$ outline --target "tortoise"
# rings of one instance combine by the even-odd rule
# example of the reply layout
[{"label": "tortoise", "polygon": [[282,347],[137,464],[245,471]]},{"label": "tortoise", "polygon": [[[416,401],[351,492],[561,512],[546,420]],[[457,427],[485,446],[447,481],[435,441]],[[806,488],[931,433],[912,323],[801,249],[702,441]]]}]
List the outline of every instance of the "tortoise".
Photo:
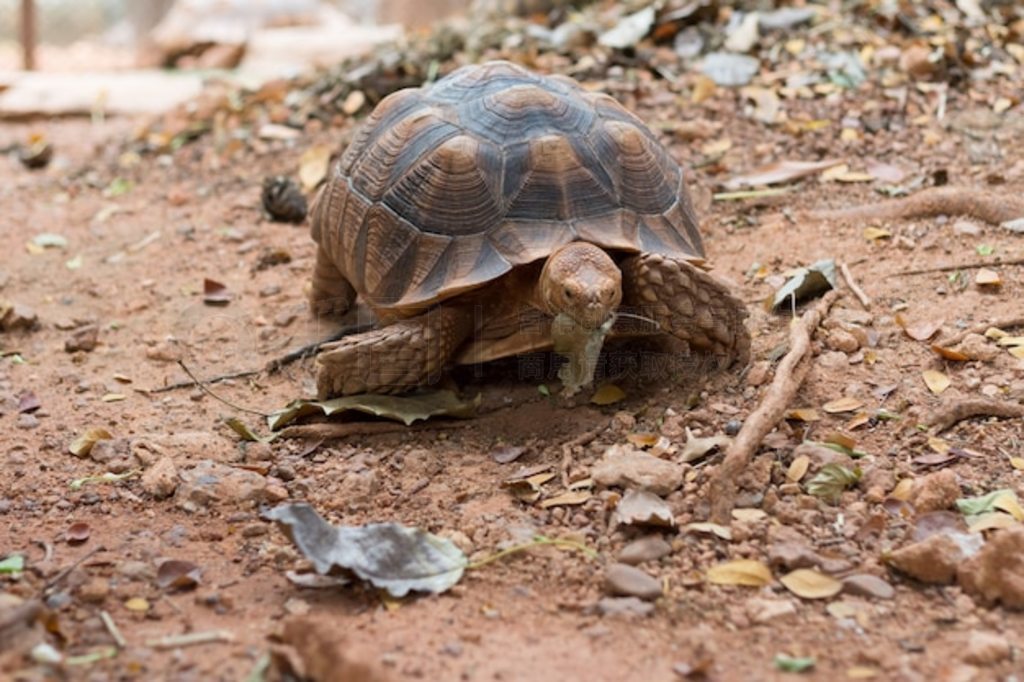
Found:
[{"label": "tortoise", "polygon": [[[311,211],[311,232],[317,248],[310,298],[313,314],[344,314],[360,296],[377,315],[380,326],[324,346],[317,359],[319,396],[403,392],[435,382],[453,364],[478,362],[549,348],[566,337],[578,356],[586,345],[589,361],[579,367],[569,392],[592,381],[594,360],[605,336],[629,308],[723,366],[747,360],[750,340],[744,324],[746,310],[727,285],[707,272],[703,243],[682,170],[643,122],[606,94],[588,92],[570,77],[538,75],[505,60],[462,67],[430,86],[401,90],[383,99],[364,122],[318,194]],[[555,333],[566,325],[579,333]]]}]

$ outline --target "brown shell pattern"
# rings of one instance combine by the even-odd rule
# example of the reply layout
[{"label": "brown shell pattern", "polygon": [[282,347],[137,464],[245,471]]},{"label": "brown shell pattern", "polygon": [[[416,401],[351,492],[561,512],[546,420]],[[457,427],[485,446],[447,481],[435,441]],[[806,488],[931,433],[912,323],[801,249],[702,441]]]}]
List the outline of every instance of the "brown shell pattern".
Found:
[{"label": "brown shell pattern", "polygon": [[557,247],[574,240],[586,240],[607,249],[624,252],[649,252],[701,260],[705,254],[681,169],[642,122],[607,95],[588,92],[568,78],[539,76],[506,61],[461,68],[432,86],[397,92],[381,101],[358,132],[331,175],[313,210],[313,235],[358,292],[377,308],[396,309],[424,306],[493,281],[516,266],[545,258]]}]

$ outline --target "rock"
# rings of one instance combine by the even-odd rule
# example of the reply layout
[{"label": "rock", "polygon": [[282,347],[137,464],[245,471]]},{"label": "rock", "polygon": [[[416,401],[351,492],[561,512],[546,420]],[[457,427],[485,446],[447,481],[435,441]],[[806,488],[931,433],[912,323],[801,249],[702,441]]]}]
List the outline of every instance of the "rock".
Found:
[{"label": "rock", "polygon": [[649,492],[633,490],[627,490],[618,504],[613,515],[613,525],[649,526],[668,528],[676,528],[676,523],[671,508],[665,500],[660,497]]},{"label": "rock", "polygon": [[635,488],[648,491],[657,495],[667,495],[681,486],[683,482],[683,471],[680,466],[626,446],[614,445],[607,450],[601,460],[597,462],[592,471],[592,477],[597,484],[604,487],[617,486],[627,488]]},{"label": "rock", "polygon": [[144,491],[156,499],[163,499],[171,496],[176,490],[178,483],[178,474],[177,469],[172,458],[166,456],[161,458],[152,466],[143,472],[141,479],[141,484]]},{"label": "rock", "polygon": [[166,456],[172,457],[179,464],[195,459],[212,460],[220,462],[229,462],[238,461],[241,457],[241,452],[235,443],[213,432],[197,431],[184,431],[170,434],[146,434],[132,439],[131,447],[132,453],[143,466],[150,466],[159,459]]},{"label": "rock", "polygon": [[911,577],[926,583],[939,584],[948,584],[952,583],[961,564],[968,558],[976,554],[984,541],[980,535],[972,535],[956,531],[949,531],[932,535],[921,541],[910,544],[893,551],[888,558],[888,564]]},{"label": "rock", "polygon": [[844,593],[854,595],[888,600],[895,596],[895,590],[888,582],[876,576],[869,574],[852,574],[842,579]]},{"label": "rock", "polygon": [[630,618],[651,616],[655,609],[654,605],[641,600],[636,597],[604,597],[597,602],[596,609],[600,615],[608,617],[625,617]]},{"label": "rock", "polygon": [[747,599],[745,606],[747,615],[752,622],[761,624],[782,622],[797,614],[797,610],[792,601],[784,599],[755,598]]},{"label": "rock", "polygon": [[771,364],[766,361],[757,361],[752,364],[747,374],[746,381],[749,386],[757,387],[763,385],[769,381],[771,376]]},{"label": "rock", "polygon": [[841,329],[833,329],[828,335],[825,340],[826,346],[834,350],[849,354],[855,352],[860,349],[860,343],[856,336],[845,330]]},{"label": "rock", "polygon": [[146,349],[145,354],[147,359],[159,362],[169,363],[178,361],[183,359],[183,351],[180,345],[174,342],[164,341]]},{"label": "rock", "polygon": [[1011,654],[1011,647],[1006,637],[997,633],[978,630],[972,630],[968,636],[963,655],[964,662],[982,666],[989,666],[1009,658]]},{"label": "rock", "polygon": [[643,571],[632,566],[620,563],[612,563],[605,569],[605,588],[610,594],[636,597],[646,600],[654,600],[662,595],[662,586],[658,580]]},{"label": "rock", "polygon": [[960,585],[968,594],[987,604],[1001,603],[1005,608],[1024,610],[1024,527],[1018,527],[997,531],[977,554],[962,565],[958,577]]},{"label": "rock", "polygon": [[919,513],[948,510],[953,507],[956,501],[960,496],[960,488],[956,474],[950,469],[944,469],[925,476],[915,482],[909,501]]},{"label": "rock", "polygon": [[39,419],[33,414],[27,413],[23,413],[18,415],[16,422],[16,428],[24,430],[28,430],[36,428],[39,426]]},{"label": "rock", "polygon": [[840,351],[831,350],[822,353],[818,356],[817,365],[823,370],[846,368],[849,364],[849,360],[846,354]]},{"label": "rock", "polygon": [[105,464],[117,460],[125,459],[131,455],[132,449],[130,440],[126,438],[114,438],[112,439],[104,439],[97,441],[89,451],[88,457],[95,462]]},{"label": "rock", "polygon": [[927,45],[916,44],[910,46],[904,50],[900,57],[899,62],[901,70],[916,79],[926,79],[935,73],[937,66],[930,58],[931,50]]},{"label": "rock", "polygon": [[0,330],[5,331],[28,331],[33,329],[38,326],[38,316],[32,308],[19,303],[8,303],[0,301]]},{"label": "rock", "polygon": [[69,353],[79,351],[84,351],[88,352],[94,350],[98,342],[98,337],[99,329],[98,325],[92,324],[80,327],[72,332],[70,337],[65,342],[65,351]]},{"label": "rock", "polygon": [[775,541],[769,549],[768,556],[770,566],[775,569],[788,571],[800,568],[818,568],[827,573],[837,573],[849,569],[850,565],[848,561],[841,559],[822,556],[809,546],[799,541],[788,539]]},{"label": "rock", "polygon": [[177,489],[176,500],[179,506],[189,511],[217,504],[227,505],[258,502],[264,499],[267,482],[263,476],[251,471],[235,468],[209,460],[204,460],[193,468],[179,473],[180,482]]},{"label": "rock", "polygon": [[618,561],[625,564],[634,565],[649,561],[657,560],[672,553],[672,546],[659,535],[649,535],[635,540],[626,545],[618,554]]},{"label": "rock", "polygon": [[838,464],[851,469],[855,465],[849,456],[826,447],[812,443],[802,443],[793,449],[793,460],[803,455],[808,457],[810,461],[809,473],[814,473],[826,465],[831,464]]},{"label": "rock", "polygon": [[954,234],[964,236],[977,236],[981,234],[982,230],[981,226],[977,222],[964,218],[962,218],[955,221],[952,226]]},{"label": "rock", "polygon": [[78,587],[77,593],[79,598],[86,603],[99,604],[105,601],[110,592],[110,586],[107,579],[99,577],[93,577]]},{"label": "rock", "polygon": [[969,334],[963,339],[959,345],[958,350],[969,358],[973,360],[984,362],[993,362],[1000,354],[999,348],[992,343],[985,337],[979,334]]}]

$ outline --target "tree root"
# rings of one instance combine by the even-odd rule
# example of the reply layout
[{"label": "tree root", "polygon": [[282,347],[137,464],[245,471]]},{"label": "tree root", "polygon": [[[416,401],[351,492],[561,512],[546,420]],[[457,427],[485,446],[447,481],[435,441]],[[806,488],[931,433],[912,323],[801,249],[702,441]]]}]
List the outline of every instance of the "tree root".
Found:
[{"label": "tree root", "polygon": [[748,417],[727,452],[724,459],[710,485],[711,520],[724,525],[729,523],[737,492],[736,481],[748,466],[764,438],[769,434],[782,419],[789,405],[802,384],[812,364],[811,338],[833,304],[839,296],[839,292],[833,291],[825,295],[814,308],[805,312],[799,321],[794,321],[790,328],[789,345],[790,349],[780,362],[772,382],[756,410]]},{"label": "tree root", "polygon": [[968,187],[952,187],[944,186],[925,189],[910,196],[869,204],[840,209],[816,210],[801,213],[797,217],[815,221],[858,222],[877,220],[893,220],[928,217],[940,215],[966,215],[996,225],[1019,218],[1024,217],[1024,198],[1006,191],[996,192]]},{"label": "tree root", "polygon": [[980,416],[1009,419],[1018,418],[1024,418],[1024,405],[1010,402],[980,398],[966,400],[960,399],[941,406],[932,413],[928,419],[928,424],[933,427],[934,434],[942,433],[961,421]]}]

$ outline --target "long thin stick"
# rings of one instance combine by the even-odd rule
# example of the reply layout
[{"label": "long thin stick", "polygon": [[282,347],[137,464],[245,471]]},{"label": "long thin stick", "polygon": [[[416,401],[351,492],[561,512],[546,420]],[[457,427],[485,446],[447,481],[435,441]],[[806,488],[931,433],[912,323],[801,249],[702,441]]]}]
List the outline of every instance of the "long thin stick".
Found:
[{"label": "long thin stick", "polygon": [[127,642],[114,621],[107,611],[100,611],[100,618],[109,633],[114,640],[119,649],[123,649],[127,647]]},{"label": "long thin stick", "polygon": [[994,328],[1006,330],[1024,326],[1024,317],[1017,317],[997,319],[987,323],[980,323],[964,330],[948,338],[942,339],[936,342],[936,345],[946,348],[952,347],[965,339],[969,334],[983,334],[990,328]]},{"label": "long thin stick", "polygon": [[729,523],[737,492],[736,480],[749,464],[763,440],[783,418],[787,409],[801,386],[812,364],[811,337],[839,296],[839,291],[830,291],[813,309],[806,311],[799,321],[794,320],[790,328],[789,344],[790,349],[780,362],[772,382],[758,407],[747,419],[727,451],[724,459],[710,485],[711,521],[722,524]]},{"label": "long thin stick", "polygon": [[234,640],[233,633],[223,630],[211,630],[213,631],[196,632],[179,635],[171,635],[156,639],[147,640],[146,645],[159,650],[163,650],[208,643],[223,642],[230,642]]},{"label": "long thin stick", "polygon": [[840,263],[840,272],[847,286],[856,297],[865,309],[870,309],[872,301],[858,285],[846,263]]},{"label": "long thin stick", "polygon": [[888,275],[891,277],[896,277],[957,271],[962,270],[1008,266],[1024,265],[1024,258],[1016,258],[1012,259],[1008,259],[989,261],[980,261],[942,266],[901,271]]},{"label": "long thin stick", "polygon": [[193,374],[183,361],[178,360],[178,364],[182,369],[194,382],[196,387],[209,396],[235,410],[264,417],[268,416],[266,413],[237,405],[218,395],[211,390]]}]

